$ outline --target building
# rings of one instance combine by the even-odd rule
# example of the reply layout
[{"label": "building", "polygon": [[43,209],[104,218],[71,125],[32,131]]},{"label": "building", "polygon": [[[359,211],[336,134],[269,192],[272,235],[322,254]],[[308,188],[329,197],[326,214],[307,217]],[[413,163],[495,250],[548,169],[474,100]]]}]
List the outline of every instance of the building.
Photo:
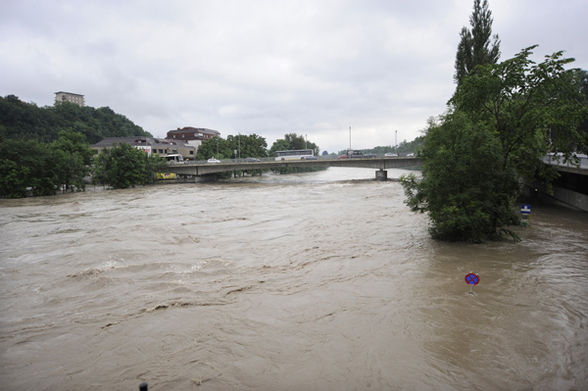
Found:
[{"label": "building", "polygon": [[187,143],[188,145],[192,145],[197,148],[203,141],[211,139],[220,136],[220,132],[219,131],[203,128],[186,127],[173,130],[167,131],[166,140],[172,140],[183,141]]},{"label": "building", "polygon": [[81,107],[85,106],[84,99],[84,95],[67,92],[60,91],[55,93],[55,102],[56,104],[64,102],[70,102],[76,104]]},{"label": "building", "polygon": [[163,139],[141,136],[137,136],[133,137],[108,137],[95,144],[91,145],[90,147],[98,151],[98,153],[105,149],[110,148],[122,143],[127,144],[144,151],[150,156],[154,154],[164,157],[168,155],[179,154],[186,160],[194,160],[197,148],[181,140],[173,140]]}]

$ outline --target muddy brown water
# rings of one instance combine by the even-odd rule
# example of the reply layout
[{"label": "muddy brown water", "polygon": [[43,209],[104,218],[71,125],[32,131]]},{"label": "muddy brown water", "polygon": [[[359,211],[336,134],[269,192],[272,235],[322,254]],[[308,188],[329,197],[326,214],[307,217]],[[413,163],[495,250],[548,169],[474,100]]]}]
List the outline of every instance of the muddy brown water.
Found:
[{"label": "muddy brown water", "polygon": [[[476,245],[441,243],[428,238],[426,216],[408,211],[399,182],[373,182],[374,170],[332,168],[323,172],[285,176],[266,175],[223,183],[165,185],[114,191],[89,188],[85,193],[18,200],[0,200],[0,389],[9,390],[132,390],[145,380],[153,390],[588,390],[588,214],[545,205],[534,205],[529,227],[518,230],[522,243],[501,242]],[[463,276],[472,270],[480,275],[481,282],[470,295]],[[398,177],[403,171],[390,170],[389,177]]]}]

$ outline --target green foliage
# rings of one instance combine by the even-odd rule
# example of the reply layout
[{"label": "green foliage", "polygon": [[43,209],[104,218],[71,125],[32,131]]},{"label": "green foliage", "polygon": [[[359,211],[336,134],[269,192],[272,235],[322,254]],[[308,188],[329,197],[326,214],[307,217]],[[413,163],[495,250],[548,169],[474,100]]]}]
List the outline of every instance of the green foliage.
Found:
[{"label": "green foliage", "polygon": [[220,137],[214,137],[210,139],[203,141],[198,148],[195,160],[206,160],[210,158],[214,157],[218,159],[228,159],[233,157],[233,150],[228,142],[224,139]]},{"label": "green foliage", "polygon": [[[29,176],[30,168],[23,166],[12,160],[0,158],[0,196],[8,198],[18,198],[26,196],[27,180]],[[0,151],[4,146],[4,142],[0,147]]]},{"label": "green foliage", "polygon": [[37,196],[46,195],[54,195],[59,184],[55,160],[49,145],[33,141],[11,140],[5,140],[0,143],[0,154],[2,161],[0,168],[0,196],[14,198],[27,196],[27,187],[32,194]]},{"label": "green foliage", "polygon": [[304,136],[294,133],[290,133],[285,135],[283,139],[279,139],[275,141],[269,151],[269,156],[275,157],[277,151],[292,150],[313,149],[314,154],[318,156],[319,151],[319,147],[314,143],[307,141]]},{"label": "green foliage", "polygon": [[156,157],[148,157],[146,153],[127,144],[118,144],[115,147],[103,150],[95,159],[94,182],[110,186],[115,189],[133,187],[136,185],[143,185],[153,183],[155,179],[155,172],[164,171],[165,162],[162,158]]},{"label": "green foliage", "polygon": [[563,152],[569,159],[577,146],[586,146],[586,135],[579,131],[580,126],[587,116],[587,105],[577,84],[574,71],[565,70],[565,66],[574,60],[562,57],[562,51],[545,57],[543,62],[536,64],[529,57],[536,45],[523,50],[513,58],[497,64],[480,67],[476,73],[465,79],[459,86],[450,102],[454,110],[464,112],[474,121],[483,121],[497,132],[501,143],[503,166],[515,166],[520,175],[531,177],[544,166],[541,159],[548,151]]},{"label": "green foliage", "polygon": [[487,0],[474,0],[474,8],[470,20],[471,30],[464,26],[460,32],[460,40],[456,54],[454,79],[459,85],[464,78],[473,72],[476,66],[496,63],[500,55],[499,47],[500,43],[498,35],[494,35],[492,44],[490,41],[492,34],[492,14],[488,7]]},{"label": "green foliage", "polygon": [[212,157],[219,159],[231,159],[239,157],[243,158],[250,157],[255,157],[262,158],[268,156],[266,151],[267,143],[264,138],[255,134],[249,135],[230,135],[225,139],[218,137],[203,141],[197,150],[196,160],[206,160]]},{"label": "green foliage", "polygon": [[69,102],[63,102],[51,107],[40,108],[33,104],[23,102],[13,95],[9,95],[4,98],[0,97],[0,138],[11,138],[35,140],[43,142],[52,142],[58,138],[60,129],[68,129],[83,134],[89,143],[95,143],[106,137],[139,136],[152,136],[122,115],[115,113],[108,106],[96,109],[88,106],[82,107]]},{"label": "green foliage", "polygon": [[[238,157],[243,158],[252,157],[263,158],[267,156],[267,142],[264,138],[255,134],[249,135],[237,135],[235,136],[231,135],[227,136],[227,142],[229,147],[232,148],[233,157]],[[238,153],[235,155],[235,150]]]},{"label": "green foliage", "polygon": [[[319,153],[319,147],[314,143],[308,141],[304,136],[293,133],[288,134],[285,134],[283,139],[277,139],[272,145],[272,146],[268,152],[269,156],[276,157],[277,155],[277,151],[293,150],[312,149],[317,157]],[[324,168],[312,167],[282,167],[271,171],[282,174],[285,174],[301,172],[309,172],[321,170]]]},{"label": "green foliage", "polygon": [[424,161],[422,171],[424,177],[420,180],[413,176],[405,177],[402,180],[408,198],[407,203],[413,210],[428,211],[431,221],[430,232],[434,238],[445,240],[461,240],[477,242],[496,237],[498,228],[515,221],[516,217],[510,207],[517,194],[517,185],[514,174],[502,168],[500,143],[497,134],[482,123],[474,124],[464,113],[455,113],[446,117],[443,125],[429,130],[423,153]]},{"label": "green foliage", "polygon": [[2,156],[2,163],[0,167],[0,197],[23,197],[27,195],[27,187],[33,195],[53,195],[62,187],[66,190],[84,190],[85,186],[83,179],[89,172],[89,166],[93,152],[88,146],[82,134],[68,130],[59,132],[59,138],[51,144],[47,144],[34,141],[7,139],[0,143],[0,156]]},{"label": "green foliage", "polygon": [[[397,147],[393,146],[377,146],[371,149],[361,150],[364,154],[371,154],[382,155],[386,153],[397,153],[401,156],[403,156],[410,153],[419,154],[423,147],[425,138],[424,136],[418,136],[413,140],[409,142],[405,141],[400,142]],[[342,154],[346,153],[346,150],[338,152]]]},{"label": "green foliage", "polygon": [[94,151],[90,149],[85,137],[80,133],[69,130],[59,131],[59,138],[49,145],[53,152],[56,166],[57,178],[60,184],[64,186],[66,190],[72,189],[81,190],[85,189],[84,177],[90,173],[90,167]]},{"label": "green foliage", "polygon": [[[463,79],[450,102],[450,112],[443,119],[440,125],[431,124],[425,139],[422,178],[405,177],[402,181],[407,197],[407,203],[412,209],[428,212],[431,219],[431,232],[434,237],[445,240],[479,241],[494,238],[507,231],[505,227],[517,221],[517,216],[513,211],[513,204],[519,194],[519,179],[523,177],[548,181],[553,178],[554,169],[543,164],[542,159],[550,149],[571,157],[578,146],[586,145],[586,136],[577,128],[588,116],[586,103],[573,72],[563,68],[573,60],[562,58],[561,52],[546,57],[543,63],[535,64],[530,58],[532,47],[524,50],[513,58],[501,63],[481,66],[472,74]],[[550,135],[558,135],[550,143]]]}]

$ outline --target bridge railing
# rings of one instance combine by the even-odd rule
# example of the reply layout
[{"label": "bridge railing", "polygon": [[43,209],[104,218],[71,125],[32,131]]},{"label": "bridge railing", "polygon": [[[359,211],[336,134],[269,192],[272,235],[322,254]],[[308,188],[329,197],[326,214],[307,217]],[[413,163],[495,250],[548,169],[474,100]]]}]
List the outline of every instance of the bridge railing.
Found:
[{"label": "bridge railing", "polygon": [[573,159],[566,162],[562,153],[550,153],[542,159],[547,164],[548,164],[560,167],[572,168],[577,169],[584,169],[588,170],[588,156],[583,154],[576,154],[577,160]]},{"label": "bridge railing", "polygon": [[[276,161],[276,157],[261,157],[257,158],[242,158],[222,159],[218,159],[222,163],[233,163],[231,164],[240,163],[265,162],[272,162]],[[216,164],[214,163],[208,163],[207,160],[184,160],[183,162],[179,162],[171,161],[167,163],[171,166],[181,166],[185,164]],[[375,155],[357,156],[360,158],[367,158],[390,159],[395,159],[407,157],[414,157],[412,156],[395,156],[393,157],[381,155]],[[329,155],[325,156],[319,155],[321,156],[315,156],[314,160],[335,160],[339,159],[339,155]]]}]

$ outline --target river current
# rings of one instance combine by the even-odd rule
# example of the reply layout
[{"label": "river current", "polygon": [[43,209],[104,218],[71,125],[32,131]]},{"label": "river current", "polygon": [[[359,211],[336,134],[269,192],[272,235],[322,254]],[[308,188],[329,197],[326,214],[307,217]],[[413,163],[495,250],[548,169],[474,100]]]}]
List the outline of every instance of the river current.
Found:
[{"label": "river current", "polygon": [[[404,203],[404,191],[397,181],[376,182],[373,169],[332,168],[314,173],[240,178],[226,182],[158,185],[124,190],[106,190],[90,187],[86,192],[48,197],[0,201],[0,389],[5,390],[134,390],[144,381],[154,390],[588,390],[588,214],[551,206],[534,204],[528,227],[516,229],[523,242],[494,242],[482,244],[444,243],[429,238],[426,215],[411,212]],[[472,270],[481,277],[471,295],[463,277]],[[403,170],[389,170],[389,178],[399,177]]]}]

